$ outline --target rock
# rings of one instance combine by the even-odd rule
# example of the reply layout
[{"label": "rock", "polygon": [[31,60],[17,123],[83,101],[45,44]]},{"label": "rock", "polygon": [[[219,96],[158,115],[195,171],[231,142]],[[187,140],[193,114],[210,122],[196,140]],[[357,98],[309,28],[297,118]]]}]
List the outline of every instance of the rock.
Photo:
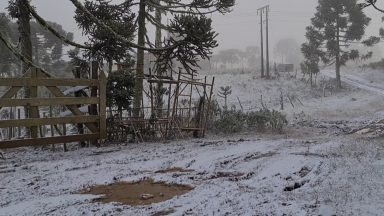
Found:
[{"label": "rock", "polygon": [[366,134],[371,132],[371,129],[370,128],[367,128],[360,130],[354,133],[360,135]]},{"label": "rock", "polygon": [[142,200],[146,200],[154,198],[154,195],[150,194],[142,194],[141,197]]}]

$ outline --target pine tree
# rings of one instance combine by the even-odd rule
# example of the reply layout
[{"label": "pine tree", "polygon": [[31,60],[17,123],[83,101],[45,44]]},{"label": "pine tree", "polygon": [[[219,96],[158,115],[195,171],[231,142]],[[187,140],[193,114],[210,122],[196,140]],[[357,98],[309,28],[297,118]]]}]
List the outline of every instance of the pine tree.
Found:
[{"label": "pine tree", "polygon": [[[138,45],[142,47],[145,45],[146,33],[146,21],[158,27],[157,31],[166,30],[171,35],[168,39],[163,41],[163,47],[178,47],[175,49],[169,49],[162,52],[154,53],[157,58],[157,73],[161,73],[171,68],[174,60],[178,61],[188,72],[193,73],[197,64],[199,57],[206,60],[212,54],[210,50],[217,46],[217,42],[214,38],[218,35],[212,29],[211,24],[212,20],[204,15],[216,12],[224,13],[229,12],[230,8],[234,5],[234,0],[208,0],[204,1],[198,0],[188,0],[182,2],[178,0],[138,0],[139,9],[138,14]],[[143,86],[144,64],[144,49],[138,47],[137,56],[136,75],[137,79],[135,87],[134,108],[134,115],[139,117],[139,111],[141,106]],[[159,22],[159,12],[173,14],[173,18],[168,26]],[[155,17],[149,12],[155,10]],[[147,43],[151,43],[149,40]]]},{"label": "pine tree", "polygon": [[[11,75],[12,65],[16,62],[17,62],[12,53],[7,49],[6,49],[4,44],[0,43],[0,51],[1,49],[0,56],[0,71],[2,76],[4,75],[8,76]],[[5,13],[0,13],[0,30],[3,34],[7,36],[9,40],[13,41],[11,42],[16,42],[15,38],[15,32],[13,27],[13,23],[11,21],[7,16]]]},{"label": "pine tree", "polygon": [[[22,50],[19,52],[31,62],[33,61],[32,56],[31,28],[30,24],[31,16],[28,9],[27,5],[29,4],[28,0],[10,0],[8,10],[11,17],[17,19],[19,35],[20,35],[20,49]],[[32,135],[37,136],[37,131],[36,127],[34,128],[26,128],[26,137],[28,137],[32,134]],[[24,98],[31,98],[31,93],[30,88],[24,88]],[[28,118],[31,114],[31,109],[27,106],[23,109]],[[26,64],[22,64],[22,73],[25,73],[30,67]]]},{"label": "pine tree", "polygon": [[[110,32],[93,22],[86,13],[78,9],[76,11],[75,19],[78,25],[82,30],[84,35],[88,36],[88,42],[85,43],[93,49],[86,50],[84,57],[88,59],[92,59],[101,62],[106,61],[109,66],[109,73],[111,73],[113,61],[119,62],[130,62],[132,58],[131,47],[129,47],[122,41],[110,34]],[[117,5],[110,4],[110,0],[103,0],[91,1],[87,0],[84,4],[85,8],[96,17],[112,28],[115,32],[124,37],[133,40],[135,30],[134,21],[135,16],[131,10],[131,1],[125,1],[124,3]]]},{"label": "pine tree", "polygon": [[341,88],[341,83],[340,70],[341,66],[345,65],[347,61],[356,59],[361,57],[363,58],[368,56],[361,55],[357,50],[347,49],[352,43],[361,41],[365,33],[365,30],[371,20],[364,13],[358,5],[356,0],[319,0],[315,15],[311,20],[313,33],[321,35],[321,46],[319,47],[322,51],[321,58],[323,62],[330,65],[335,63],[336,75],[336,84],[338,88]]},{"label": "pine tree", "polygon": [[323,36],[311,26],[310,25],[307,29],[306,36],[307,40],[308,41],[303,44],[302,45],[301,50],[305,59],[304,60],[300,65],[303,74],[305,75],[309,75],[310,79],[311,86],[313,86],[313,76],[318,74],[320,72],[319,65],[320,59],[325,57],[323,55],[324,53],[319,49],[321,49],[322,41]]},{"label": "pine tree", "polygon": [[365,0],[365,2],[363,3],[358,4],[359,7],[364,8],[368,7],[372,7],[378,11],[381,11],[379,12],[384,13],[384,9],[380,8],[376,5],[377,1],[378,0]]},{"label": "pine tree", "polygon": [[[141,103],[143,94],[144,62],[144,52],[147,51],[156,56],[156,66],[159,70],[164,71],[171,69],[174,62],[176,61],[182,65],[189,73],[195,72],[200,59],[209,59],[212,53],[212,49],[218,46],[216,39],[217,33],[212,30],[212,20],[205,15],[217,12],[222,13],[228,13],[234,4],[235,0],[188,0],[184,1],[176,0],[126,0],[121,4],[113,5],[110,1],[106,4],[116,7],[120,7],[125,4],[133,10],[137,10],[137,16],[135,22],[135,33],[137,33],[137,43],[133,43],[131,39],[121,34],[106,22],[88,10],[77,0],[70,0],[79,11],[83,12],[86,16],[91,21],[117,39],[122,41],[128,48],[137,48],[136,65],[136,75],[134,104],[134,115],[138,117],[140,113]],[[150,40],[147,34],[147,22],[155,26],[167,31],[169,36],[162,40],[162,48],[156,48]],[[164,24],[158,21],[158,17],[154,17],[153,12],[159,9],[168,15],[170,19],[169,24]]]}]

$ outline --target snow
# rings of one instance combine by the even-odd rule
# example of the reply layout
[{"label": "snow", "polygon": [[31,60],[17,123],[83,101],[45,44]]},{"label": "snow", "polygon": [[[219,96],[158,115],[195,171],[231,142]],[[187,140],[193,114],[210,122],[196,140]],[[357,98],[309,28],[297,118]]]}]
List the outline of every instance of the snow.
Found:
[{"label": "snow", "polygon": [[[341,77],[343,81],[349,84],[368,91],[373,92],[379,95],[384,96],[384,89],[381,84],[377,84],[372,81],[370,81],[356,75],[350,74],[341,74]],[[335,74],[333,70],[324,70],[323,69],[322,74],[329,77],[335,78]]]},{"label": "snow", "polygon": [[[68,110],[64,112],[61,112],[59,116],[62,117],[72,116],[74,114],[69,110]],[[79,110],[83,113],[87,113],[89,108],[89,107],[90,106],[86,105],[79,108]]]},{"label": "snow", "polygon": [[[246,109],[256,109],[260,107],[260,94],[268,107],[278,109],[281,91],[299,98],[303,104],[295,103],[293,108],[287,101],[284,112],[289,118],[291,122],[284,134],[258,133],[252,131],[235,134],[210,135],[204,139],[190,139],[167,142],[132,144],[124,143],[98,148],[78,149],[71,144],[71,151],[65,153],[60,151],[43,150],[39,148],[22,148],[3,151],[7,160],[0,160],[0,216],[17,215],[151,215],[166,209],[175,209],[174,215],[384,215],[384,147],[380,138],[367,138],[358,134],[347,134],[350,130],[378,120],[383,117],[384,102],[376,91],[362,86],[371,83],[357,73],[351,74],[359,79],[358,86],[350,86],[340,92],[328,92],[324,98],[321,88],[313,89],[298,79],[285,78],[267,81],[253,78],[252,74],[216,76],[217,86],[232,85],[233,93],[229,98],[230,103],[238,106],[237,96]],[[92,185],[113,183],[117,181],[138,181],[145,178],[151,178],[157,181],[189,185],[195,187],[191,192],[164,202],[145,206],[130,206],[117,203],[103,204],[92,201],[98,197],[91,195],[81,195],[77,192]],[[178,167],[194,170],[186,173],[159,173],[155,171]],[[14,169],[14,172],[1,173],[2,169]]]},{"label": "snow", "polygon": [[74,87],[67,89],[62,93],[65,95],[69,95],[71,94],[87,88],[89,87],[87,86],[78,86]]}]

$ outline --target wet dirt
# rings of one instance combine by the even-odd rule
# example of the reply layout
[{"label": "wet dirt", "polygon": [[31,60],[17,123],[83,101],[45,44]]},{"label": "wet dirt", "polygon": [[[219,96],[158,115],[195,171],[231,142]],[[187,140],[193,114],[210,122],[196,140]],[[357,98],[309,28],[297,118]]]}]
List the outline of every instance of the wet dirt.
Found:
[{"label": "wet dirt", "polygon": [[167,184],[163,182],[155,182],[151,179],[147,179],[139,182],[118,182],[113,184],[107,185],[99,185],[85,189],[79,192],[82,194],[103,195],[103,196],[94,200],[96,202],[106,203],[117,202],[123,204],[135,206],[142,205],[148,205],[154,203],[159,203],[187,193],[194,189],[192,187],[187,185]]}]

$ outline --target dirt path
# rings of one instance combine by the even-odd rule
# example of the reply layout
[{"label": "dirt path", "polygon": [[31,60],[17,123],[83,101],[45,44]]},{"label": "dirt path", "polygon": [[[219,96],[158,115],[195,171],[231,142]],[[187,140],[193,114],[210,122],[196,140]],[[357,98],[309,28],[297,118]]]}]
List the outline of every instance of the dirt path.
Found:
[{"label": "dirt path", "polygon": [[[344,82],[348,84],[374,93],[380,95],[384,96],[384,88],[380,85],[373,83],[358,76],[349,74],[342,73],[341,76],[342,82]],[[322,70],[321,73],[323,75],[331,78],[335,78],[335,74],[334,70]]]},{"label": "dirt path", "polygon": [[[100,149],[83,149],[67,153],[35,150],[6,152],[7,159],[6,165],[14,168],[15,172],[0,174],[0,196],[0,215],[40,215],[158,215],[162,212],[169,212],[174,215],[319,215],[325,209],[337,215],[369,215],[375,213],[384,213],[383,209],[378,209],[384,199],[384,186],[382,182],[384,167],[379,155],[384,155],[383,149],[376,144],[357,141],[344,136],[322,135],[313,131],[312,136],[266,137],[254,135],[181,141],[166,143],[148,143],[137,145],[105,147],[103,154],[93,154]],[[88,195],[78,195],[77,191],[96,185],[107,185],[113,183],[138,181],[144,179],[152,179],[157,182],[188,185],[194,187],[192,191],[163,202],[140,206],[123,205],[115,203],[94,203],[100,196]],[[355,203],[364,200],[364,207]],[[139,190],[138,195],[147,192]],[[303,128],[297,131],[303,133]]]}]

